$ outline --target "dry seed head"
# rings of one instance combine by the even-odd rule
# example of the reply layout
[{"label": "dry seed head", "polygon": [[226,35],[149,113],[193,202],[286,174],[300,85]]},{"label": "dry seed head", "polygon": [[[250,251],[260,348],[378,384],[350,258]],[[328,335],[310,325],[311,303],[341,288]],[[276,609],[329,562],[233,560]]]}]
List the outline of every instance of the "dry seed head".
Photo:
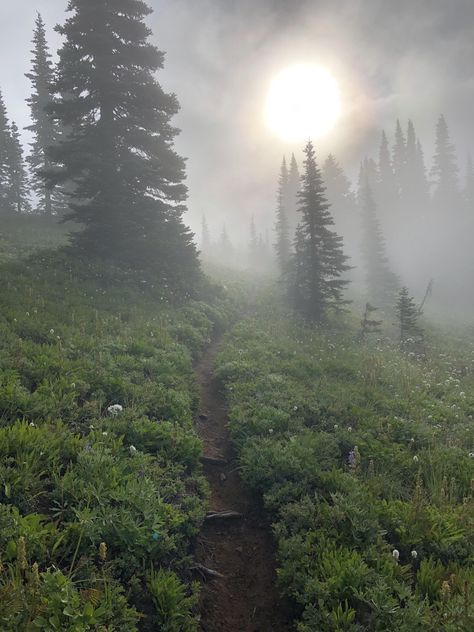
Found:
[{"label": "dry seed head", "polygon": [[105,542],[101,542],[99,546],[99,552],[98,550],[99,559],[103,562],[105,562],[107,555],[107,546]]}]

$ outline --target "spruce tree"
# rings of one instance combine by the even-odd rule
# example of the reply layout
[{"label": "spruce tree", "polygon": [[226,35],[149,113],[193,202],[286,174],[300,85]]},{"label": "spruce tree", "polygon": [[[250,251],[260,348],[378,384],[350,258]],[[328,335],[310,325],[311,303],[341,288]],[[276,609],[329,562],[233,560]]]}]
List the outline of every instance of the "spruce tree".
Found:
[{"label": "spruce tree", "polygon": [[397,187],[393,170],[389,144],[385,131],[383,131],[379,150],[378,171],[378,183],[373,176],[363,174],[359,182],[360,191],[365,185],[366,176],[368,177],[372,192],[377,201],[381,215],[381,221],[390,231],[394,230],[394,226],[395,220],[398,220],[398,194]]},{"label": "spruce tree", "polygon": [[346,264],[347,258],[343,253],[342,240],[332,229],[334,222],[329,210],[330,206],[326,198],[322,175],[317,163],[313,143],[309,141],[305,149],[304,173],[301,178],[298,210],[301,218],[297,229],[295,243],[295,254],[293,258],[291,283],[295,307],[308,319],[315,322],[323,322],[329,307],[339,310],[348,302],[343,299],[343,292],[348,282],[340,276],[351,268]]},{"label": "spruce tree", "polygon": [[427,179],[423,153],[420,142],[417,138],[413,122],[409,119],[408,123],[406,141],[406,167],[402,193],[402,199],[407,208],[407,212],[421,216],[426,213],[429,202],[429,189]]},{"label": "spruce tree", "polygon": [[393,192],[394,182],[394,176],[390,154],[390,151],[387,137],[385,131],[382,131],[381,145],[379,151],[379,159],[378,168],[380,177],[380,181],[383,187],[388,191]]},{"label": "spruce tree", "polygon": [[147,41],[151,33],[144,20],[153,11],[142,0],[93,0],[69,0],[68,10],[71,15],[57,30],[65,41],[59,52],[57,79],[54,84],[56,99],[50,111],[69,134],[48,153],[61,173],[50,172],[49,186],[59,182],[72,182],[68,217],[85,228],[70,237],[75,248],[85,253],[115,259],[139,269],[152,269],[163,278],[191,286],[199,271],[197,253],[190,231],[182,221],[187,193],[185,183],[185,162],[176,152],[173,144],[177,131],[170,122],[179,109],[175,95],[165,93],[155,77],[155,72],[163,67],[164,54]]},{"label": "spruce tree", "polygon": [[438,210],[451,210],[453,206],[457,207],[459,203],[459,172],[455,150],[454,146],[451,142],[447,124],[443,115],[441,115],[437,122],[436,133],[436,146],[431,175],[435,187],[434,196],[434,201]]},{"label": "spruce tree", "polygon": [[32,187],[37,197],[37,212],[49,216],[59,213],[64,203],[61,199],[58,189],[53,191],[46,185],[44,173],[50,171],[52,167],[48,154],[48,149],[58,143],[58,127],[48,110],[52,103],[53,68],[46,37],[45,25],[39,12],[35,24],[33,43],[31,72],[26,74],[32,85],[32,94],[27,100],[31,112],[32,124],[26,128],[34,135],[30,154],[27,159],[32,175]]},{"label": "spruce tree", "polygon": [[346,254],[353,260],[357,255],[359,250],[360,232],[360,226],[356,196],[352,190],[351,183],[343,169],[332,154],[330,154],[323,165],[323,177],[326,190],[326,196],[331,208],[331,212],[335,223],[335,229],[337,233],[343,236]]},{"label": "spruce tree", "polygon": [[323,176],[326,189],[326,195],[331,205],[332,212],[336,221],[345,217],[354,210],[355,202],[355,197],[351,189],[351,183],[345,174],[344,171],[332,154],[330,154],[323,165]]},{"label": "spruce tree", "polygon": [[300,186],[300,177],[298,165],[294,153],[293,153],[291,158],[288,176],[288,184],[285,196],[285,207],[287,210],[288,221],[289,225],[290,241],[293,240],[299,220],[297,209],[298,209],[298,194]]},{"label": "spruce tree", "polygon": [[399,320],[400,334],[400,341],[402,345],[414,344],[422,342],[423,337],[423,332],[418,323],[420,313],[415,304],[413,297],[410,296],[407,287],[402,287],[399,293],[398,300],[396,306],[396,312]]},{"label": "spruce tree", "polygon": [[379,306],[385,308],[391,307],[400,284],[396,275],[391,271],[386,254],[385,243],[378,219],[376,206],[369,183],[366,181],[359,194],[359,199],[362,213],[363,241],[362,253],[365,265],[367,291],[369,299]]},{"label": "spruce tree", "polygon": [[14,209],[11,203],[10,186],[10,163],[11,141],[11,133],[5,103],[2,95],[0,92],[0,210],[3,212],[13,212]]},{"label": "spruce tree", "polygon": [[365,157],[361,164],[359,172],[358,185],[358,190],[361,191],[367,182],[373,192],[378,192],[380,189],[380,176],[377,164],[372,158]]},{"label": "spruce tree", "polygon": [[284,277],[288,271],[288,266],[290,259],[291,243],[289,233],[288,210],[285,204],[285,194],[288,188],[288,171],[285,158],[283,158],[279,179],[277,201],[277,207],[275,227],[276,239],[275,248],[281,277]]},{"label": "spruce tree", "polygon": [[395,141],[393,149],[393,156],[392,161],[395,185],[397,195],[400,196],[403,189],[406,173],[406,140],[399,120],[397,118],[395,134]]},{"label": "spruce tree", "polygon": [[29,199],[29,186],[23,153],[23,150],[17,125],[13,122],[10,128],[10,137],[8,143],[8,181],[7,202],[8,208],[12,209],[17,213],[27,213],[31,211],[31,205]]}]

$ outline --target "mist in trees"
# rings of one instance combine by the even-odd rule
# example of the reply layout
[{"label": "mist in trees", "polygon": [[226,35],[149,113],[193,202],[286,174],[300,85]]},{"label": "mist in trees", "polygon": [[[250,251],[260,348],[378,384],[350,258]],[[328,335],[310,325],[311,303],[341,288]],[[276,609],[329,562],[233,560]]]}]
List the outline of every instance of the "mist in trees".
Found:
[{"label": "mist in trees", "polygon": [[[275,161],[273,190],[261,181],[268,202],[263,206],[243,201],[239,213],[233,218],[212,211],[212,202],[198,211],[204,218],[195,238],[183,219],[187,208],[186,162],[174,146],[178,132],[173,121],[179,110],[178,98],[160,85],[165,55],[152,44],[148,19],[151,12],[146,3],[124,0],[119,11],[108,2],[70,1],[66,18],[56,29],[62,43],[57,58],[48,42],[48,26],[39,13],[32,25],[31,58],[25,73],[29,92],[26,100],[31,120],[26,129],[18,129],[8,93],[0,97],[0,214],[9,215],[34,214],[77,225],[71,236],[71,251],[80,256],[103,257],[137,269],[151,268],[159,276],[188,286],[200,275],[199,259],[262,274],[287,287],[304,260],[306,242],[301,230],[301,192],[304,182],[307,156],[296,146],[288,146],[284,160]],[[474,297],[469,288],[474,266],[471,244],[474,227],[474,169],[471,155],[459,155],[450,127],[451,121],[441,113],[432,125],[432,135],[421,138],[414,118],[399,118],[378,131],[378,142],[353,159],[340,150],[320,152],[320,143],[315,144],[327,208],[345,260],[343,299],[367,301],[385,311],[401,285],[406,285],[419,298],[431,277],[435,281],[430,305],[450,312],[473,307]],[[258,186],[258,168],[252,185]]]}]

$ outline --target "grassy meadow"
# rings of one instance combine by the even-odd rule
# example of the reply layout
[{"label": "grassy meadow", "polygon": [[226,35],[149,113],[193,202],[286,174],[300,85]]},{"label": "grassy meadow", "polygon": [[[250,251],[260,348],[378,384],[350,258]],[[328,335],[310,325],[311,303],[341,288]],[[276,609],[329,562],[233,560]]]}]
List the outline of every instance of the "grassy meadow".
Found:
[{"label": "grassy meadow", "polygon": [[426,338],[426,357],[401,352],[396,341],[374,334],[364,343],[357,342],[356,329],[349,324],[320,330],[299,324],[277,305],[264,300],[253,318],[238,324],[229,335],[215,369],[228,397],[231,434],[240,454],[242,475],[247,484],[261,494],[272,521],[277,547],[279,588],[290,599],[299,632],[425,631],[468,632],[474,625],[474,341],[466,334],[431,331]]}]

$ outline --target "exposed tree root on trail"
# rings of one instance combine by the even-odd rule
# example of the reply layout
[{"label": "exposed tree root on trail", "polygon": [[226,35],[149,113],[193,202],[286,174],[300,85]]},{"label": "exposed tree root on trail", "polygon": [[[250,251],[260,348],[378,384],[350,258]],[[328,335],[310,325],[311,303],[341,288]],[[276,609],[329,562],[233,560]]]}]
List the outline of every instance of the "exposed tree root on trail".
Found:
[{"label": "exposed tree root on trail", "polygon": [[274,550],[270,527],[266,522],[259,502],[241,482],[227,427],[227,417],[223,397],[212,375],[213,361],[220,348],[221,340],[215,340],[196,369],[200,389],[202,408],[196,422],[197,430],[204,443],[203,467],[211,488],[210,511],[198,539],[196,549],[196,564],[202,569],[203,583],[200,603],[202,632],[289,632],[292,628],[287,622],[287,613],[278,596],[275,585]]}]

